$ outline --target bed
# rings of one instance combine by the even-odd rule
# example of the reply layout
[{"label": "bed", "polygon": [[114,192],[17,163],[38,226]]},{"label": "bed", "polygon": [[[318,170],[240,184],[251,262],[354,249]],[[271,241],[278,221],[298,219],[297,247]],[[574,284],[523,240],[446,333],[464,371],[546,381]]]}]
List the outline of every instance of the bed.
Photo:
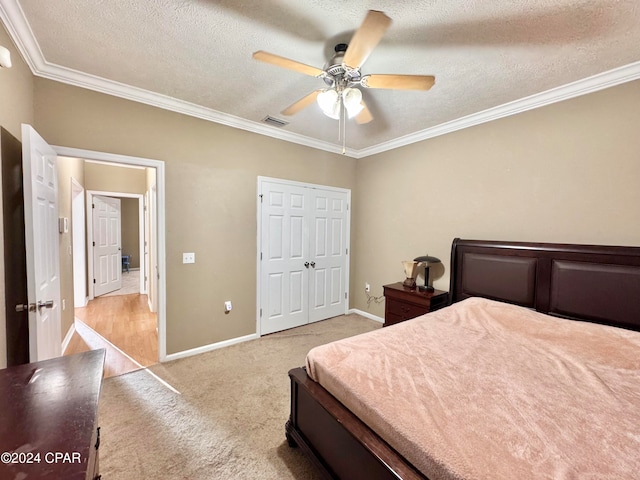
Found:
[{"label": "bed", "polygon": [[[539,337],[558,330],[568,346],[583,338],[566,359],[542,343],[543,361],[553,366],[538,370],[565,373],[539,379],[543,384],[574,380],[584,373],[595,390],[568,396],[582,399],[577,410],[588,412],[580,425],[558,430],[571,434],[557,443],[564,451],[547,448],[548,434],[559,421],[545,417],[532,427],[539,429],[536,439],[522,441],[509,426],[519,423],[502,408],[464,409],[447,395],[435,395],[436,406],[400,409],[404,394],[399,395],[397,408],[390,397],[373,403],[392,404],[391,413],[380,413],[357,399],[344,397],[347,406],[337,399],[356,382],[343,380],[342,386],[335,383],[339,368],[316,366],[314,356],[330,350],[357,352],[359,347],[348,342],[319,348],[319,353],[309,353],[307,368],[291,369],[291,413],[285,428],[289,445],[300,447],[328,478],[359,479],[398,479],[505,478],[512,467],[519,478],[584,478],[578,464],[594,462],[601,478],[632,478],[623,473],[640,466],[636,459],[640,441],[640,390],[635,389],[640,378],[640,275],[640,247],[625,247],[485,241],[454,239],[451,255],[451,306],[411,321],[373,332],[374,350],[395,332],[400,341],[409,336],[421,337],[429,349],[455,341],[445,331],[460,329],[461,319],[452,320],[450,311],[482,322],[464,329],[497,331],[494,324],[484,324],[484,314],[473,309],[504,311],[506,317],[500,323],[501,347],[512,342],[516,347],[514,358],[530,350],[530,340],[522,340],[522,330],[529,330]],[[544,393],[544,402],[525,405],[534,392],[516,393],[535,384],[526,379],[509,397],[507,387],[494,392],[494,396],[507,398],[507,405],[517,405],[511,413],[525,417],[538,409],[546,415],[577,408],[565,405],[566,388]],[[459,379],[485,368],[475,352],[495,343],[482,336],[476,341],[463,340],[474,349],[452,344],[441,350],[440,363],[452,352],[474,351],[466,363],[443,366],[444,377]],[[428,433],[437,440],[445,438],[444,447],[437,441],[418,451],[406,447],[405,433],[391,434],[378,424],[380,417],[392,424],[405,424],[404,429],[431,432],[434,424],[447,423],[448,433]],[[506,444],[526,461],[505,467],[507,473],[497,471],[504,463],[503,455],[492,446]],[[574,362],[574,355],[587,352],[604,365],[586,369]],[[465,430],[478,412],[487,412],[486,426],[480,432],[475,424],[471,437]],[[477,473],[468,463],[469,450],[492,474]],[[383,363],[376,368],[391,371],[411,370],[404,365]],[[458,394],[467,402],[492,407],[492,403],[468,398],[469,391]],[[516,381],[521,373],[502,370],[494,378],[514,375],[506,384]],[[624,383],[612,389],[608,375],[622,375]],[[391,385],[390,390],[413,384],[410,376]],[[498,362],[501,369],[508,363],[527,365],[525,356],[519,360]],[[608,418],[595,408],[600,401],[612,415]],[[439,343],[427,345],[427,336],[437,336]],[[606,426],[612,421],[620,424],[617,432]],[[312,375],[326,383],[325,387],[312,379]],[[619,348],[617,337],[628,346]],[[563,462],[548,461],[563,456]],[[510,439],[497,437],[506,432]],[[415,356],[407,363],[418,363]],[[519,322],[511,321],[515,312]],[[626,357],[617,357],[624,349]]]}]

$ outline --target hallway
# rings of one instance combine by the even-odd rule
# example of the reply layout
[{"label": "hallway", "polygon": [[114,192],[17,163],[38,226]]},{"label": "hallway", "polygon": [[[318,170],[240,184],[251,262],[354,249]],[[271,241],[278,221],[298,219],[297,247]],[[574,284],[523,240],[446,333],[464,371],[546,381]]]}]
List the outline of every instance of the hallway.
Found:
[{"label": "hallway", "polygon": [[76,329],[64,355],[100,348],[107,348],[105,364],[105,377],[114,376],[143,368],[158,363],[157,315],[149,311],[147,295],[135,294],[96,297],[85,307],[75,309]]}]

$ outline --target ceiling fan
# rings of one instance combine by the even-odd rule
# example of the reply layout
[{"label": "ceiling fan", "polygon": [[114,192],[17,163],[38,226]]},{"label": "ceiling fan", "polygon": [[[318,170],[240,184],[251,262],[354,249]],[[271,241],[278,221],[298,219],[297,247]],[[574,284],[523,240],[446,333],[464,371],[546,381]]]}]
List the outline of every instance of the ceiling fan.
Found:
[{"label": "ceiling fan", "polygon": [[391,19],[381,11],[370,10],[359,28],[352,37],[349,44],[339,43],[335,48],[335,54],[322,70],[293,60],[263,51],[258,51],[253,54],[253,59],[299,72],[306,75],[322,78],[327,87],[315,90],[280,112],[285,115],[294,115],[316,101],[324,113],[331,118],[343,120],[345,114],[350,118],[354,118],[358,124],[366,124],[374,118],[362,98],[362,93],[357,87],[384,89],[417,90],[428,90],[435,84],[435,77],[422,75],[380,74],[362,75],[361,68],[390,25]]}]

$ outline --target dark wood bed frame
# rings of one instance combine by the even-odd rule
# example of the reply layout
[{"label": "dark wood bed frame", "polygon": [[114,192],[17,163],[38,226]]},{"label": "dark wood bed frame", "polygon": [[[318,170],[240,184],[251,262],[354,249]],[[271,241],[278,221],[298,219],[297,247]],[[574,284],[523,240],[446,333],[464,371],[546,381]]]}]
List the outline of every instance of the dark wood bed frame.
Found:
[{"label": "dark wood bed frame", "polygon": [[[573,320],[595,322],[640,331],[640,247],[627,247],[468,240],[455,239],[452,246],[450,299],[452,303],[474,296],[479,296],[523,306],[543,313]],[[322,387],[308,377],[304,368],[294,368],[289,373],[291,384],[291,413],[285,428],[289,446],[299,446],[328,478],[355,480],[389,479],[422,480],[426,478]]]}]

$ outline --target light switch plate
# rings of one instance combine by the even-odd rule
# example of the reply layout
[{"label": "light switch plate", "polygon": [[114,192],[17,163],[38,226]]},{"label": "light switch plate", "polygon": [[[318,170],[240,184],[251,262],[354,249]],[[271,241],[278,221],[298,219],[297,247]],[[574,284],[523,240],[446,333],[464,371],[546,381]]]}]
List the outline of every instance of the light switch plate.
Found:
[{"label": "light switch plate", "polygon": [[195,253],[183,253],[183,264],[194,263],[195,263]]}]

